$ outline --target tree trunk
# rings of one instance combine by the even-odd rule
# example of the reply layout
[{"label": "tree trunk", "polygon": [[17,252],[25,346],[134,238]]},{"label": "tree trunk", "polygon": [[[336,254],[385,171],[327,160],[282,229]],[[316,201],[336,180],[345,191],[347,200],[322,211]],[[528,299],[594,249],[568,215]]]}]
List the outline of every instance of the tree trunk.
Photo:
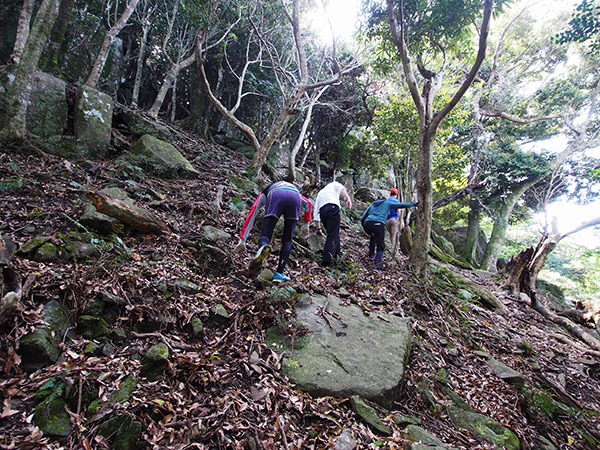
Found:
[{"label": "tree trunk", "polygon": [[10,140],[23,140],[26,134],[26,111],[32,87],[32,80],[40,58],[57,15],[59,4],[59,0],[43,0],[37,13],[34,24],[29,34],[18,65],[16,69],[13,83],[7,87],[7,107],[4,127],[0,133],[0,138]]},{"label": "tree trunk", "polygon": [[108,31],[88,77],[84,85],[92,88],[96,87],[109,54],[110,49],[114,40],[118,34],[126,24],[136,7],[139,0],[129,0],[123,12],[114,26]]},{"label": "tree trunk", "polygon": [[463,256],[466,261],[475,266],[479,265],[476,254],[478,237],[479,237],[480,227],[480,210],[479,203],[472,198],[469,206],[467,234]]},{"label": "tree trunk", "polygon": [[256,174],[259,178],[261,174],[269,152],[277,139],[281,136],[283,130],[296,110],[295,111],[294,106],[298,102],[304,91],[300,89],[298,89],[292,96],[285,100],[284,105],[280,113],[273,123],[267,136],[260,145],[254,155],[251,165],[256,168]]},{"label": "tree trunk", "polygon": [[531,247],[522,251],[519,255],[511,260],[507,266],[506,271],[510,275],[509,285],[513,293],[517,294],[521,292],[526,294],[530,297],[532,304],[536,304],[536,286],[537,278],[546,261],[548,256],[562,239],[570,235],[593,226],[600,224],[600,216],[582,223],[576,228],[568,233],[560,234],[557,229],[556,221],[553,221],[551,233],[541,236],[535,249]]},{"label": "tree trunk", "polygon": [[181,62],[173,64],[164,80],[153,104],[148,112],[151,117],[155,119],[158,117],[161,108],[169,89],[174,85],[175,81],[181,70],[192,64],[195,60],[195,54],[193,53],[188,58]]},{"label": "tree trunk", "polygon": [[19,63],[25,47],[29,34],[31,18],[33,13],[33,8],[34,0],[24,0],[20,13],[15,41],[12,54],[11,55],[11,63],[17,65]]},{"label": "tree trunk", "polygon": [[306,113],[300,133],[296,141],[294,146],[290,152],[288,163],[288,174],[286,179],[290,182],[295,181],[296,162],[296,158],[299,151],[301,149],[305,139],[306,133],[312,117],[312,113],[315,105],[321,96],[330,86],[323,86],[315,96],[312,96],[308,107]]},{"label": "tree trunk", "polygon": [[491,236],[483,256],[480,267],[484,270],[492,272],[496,272],[496,264],[498,256],[505,239],[508,226],[508,222],[514,207],[521,196],[530,188],[540,180],[541,176],[536,176],[530,180],[525,181],[518,185],[506,199],[497,217],[495,218]]},{"label": "tree trunk", "polygon": [[422,127],[420,139],[418,168],[417,183],[417,197],[419,205],[416,211],[416,225],[409,262],[413,265],[417,274],[422,275],[426,272],[430,243],[432,216],[432,192],[433,144],[436,128]]},{"label": "tree trunk", "polygon": [[473,82],[485,57],[490,21],[494,0],[483,0],[483,17],[480,30],[477,56],[470,70],[449,102],[439,112],[433,113],[433,100],[440,88],[443,80],[443,68],[439,71],[426,78],[422,89],[420,89],[413,68],[413,64],[404,35],[404,14],[402,1],[387,0],[387,13],[392,39],[397,48],[402,64],[404,78],[419,115],[420,128],[419,156],[417,182],[417,190],[419,206],[417,210],[415,237],[411,254],[409,260],[417,275],[426,276],[427,264],[427,257],[430,243],[432,208],[432,161],[433,143],[440,123],[458,103],[465,94]]},{"label": "tree trunk", "polygon": [[41,70],[59,76],[61,73],[59,66],[59,59],[61,55],[61,50],[73,8],[74,4],[74,0],[61,0],[57,19],[51,32],[49,41],[47,45],[43,62],[40,64]]},{"label": "tree trunk", "polygon": [[137,107],[139,99],[139,94],[140,90],[143,71],[148,34],[150,29],[150,25],[149,21],[145,21],[143,25],[143,31],[141,40],[140,45],[140,49],[139,54],[137,59],[135,80],[133,89],[131,105],[134,107]]},{"label": "tree trunk", "polygon": [[173,82],[171,100],[171,104],[170,123],[174,123],[176,119],[177,101],[177,78],[175,78]]}]

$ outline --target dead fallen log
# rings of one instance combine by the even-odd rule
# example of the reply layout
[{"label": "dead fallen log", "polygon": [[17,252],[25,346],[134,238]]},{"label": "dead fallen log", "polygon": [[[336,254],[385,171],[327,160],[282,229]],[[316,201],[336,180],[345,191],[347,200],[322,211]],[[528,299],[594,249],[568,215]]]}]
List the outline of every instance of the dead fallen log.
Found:
[{"label": "dead fallen log", "polygon": [[122,222],[143,233],[149,233],[160,234],[169,231],[168,226],[161,221],[148,211],[134,205],[130,205],[123,201],[98,191],[90,191],[85,194],[90,200],[98,212],[117,219]]}]

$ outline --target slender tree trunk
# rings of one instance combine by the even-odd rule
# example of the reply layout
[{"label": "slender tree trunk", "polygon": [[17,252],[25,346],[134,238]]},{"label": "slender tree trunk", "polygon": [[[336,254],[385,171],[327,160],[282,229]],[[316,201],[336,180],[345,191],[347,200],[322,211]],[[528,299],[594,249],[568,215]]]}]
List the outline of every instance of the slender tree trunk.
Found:
[{"label": "slender tree trunk", "polygon": [[319,143],[315,144],[315,169],[317,186],[321,184],[321,178],[322,180],[321,174],[320,155],[320,153],[321,155]]},{"label": "slender tree trunk", "polygon": [[143,25],[143,31],[140,46],[139,54],[137,59],[135,80],[133,89],[131,105],[134,107],[137,107],[139,99],[139,94],[140,90],[144,64],[148,34],[150,29],[150,25],[149,21],[145,21]]},{"label": "slender tree trunk", "polygon": [[96,87],[109,54],[110,49],[114,40],[118,34],[126,24],[136,7],[139,0],[129,0],[123,12],[116,23],[106,34],[105,38],[88,77],[84,85],[90,87]]},{"label": "slender tree trunk", "polygon": [[40,64],[41,70],[56,75],[60,75],[59,62],[61,48],[63,44],[66,32],[74,5],[74,0],[61,0],[57,19],[51,32],[49,41],[47,45],[43,62]]},{"label": "slender tree trunk", "polygon": [[181,70],[192,64],[195,60],[195,54],[193,53],[188,58],[180,63],[173,64],[164,80],[153,104],[148,112],[150,116],[156,119],[158,116],[169,89],[172,87]]},{"label": "slender tree trunk", "polygon": [[291,182],[295,181],[296,162],[296,158],[299,151],[301,149],[305,139],[306,133],[312,117],[312,113],[315,105],[321,96],[330,86],[323,86],[315,96],[312,96],[308,107],[306,113],[300,133],[296,141],[294,146],[290,152],[288,163],[288,174],[286,179]]},{"label": "slender tree trunk", "polygon": [[171,109],[170,120],[171,123],[174,123],[176,119],[177,99],[177,78],[175,78],[173,82],[172,93]]},{"label": "slender tree trunk", "polygon": [[283,131],[285,127],[294,113],[294,107],[304,92],[302,90],[298,89],[295,94],[285,100],[284,106],[279,115],[274,121],[267,136],[263,141],[254,155],[251,165],[255,167],[257,171],[257,176],[260,176],[270,150]]},{"label": "slender tree trunk", "polygon": [[11,63],[15,65],[19,63],[25,47],[29,34],[31,18],[33,13],[33,8],[34,0],[24,0],[20,13],[15,41],[11,58]]},{"label": "slender tree trunk", "polygon": [[480,231],[480,219],[481,217],[479,203],[475,200],[471,198],[469,206],[467,234],[463,256],[465,260],[475,266],[479,265],[476,252],[477,248],[477,243]]},{"label": "slender tree trunk", "polygon": [[482,259],[481,266],[482,269],[492,272],[496,272],[496,264],[498,256],[505,239],[508,226],[508,222],[514,208],[518,200],[525,192],[539,181],[541,177],[537,176],[532,179],[521,183],[518,187],[514,189],[510,195],[506,198],[497,218],[494,220],[494,224],[490,238]]},{"label": "slender tree trunk", "polygon": [[30,31],[18,65],[16,69],[13,83],[7,87],[7,107],[4,127],[0,133],[0,138],[8,140],[23,140],[26,134],[26,111],[32,88],[32,80],[42,52],[44,48],[58,12],[59,0],[43,0],[37,13],[34,24]]}]

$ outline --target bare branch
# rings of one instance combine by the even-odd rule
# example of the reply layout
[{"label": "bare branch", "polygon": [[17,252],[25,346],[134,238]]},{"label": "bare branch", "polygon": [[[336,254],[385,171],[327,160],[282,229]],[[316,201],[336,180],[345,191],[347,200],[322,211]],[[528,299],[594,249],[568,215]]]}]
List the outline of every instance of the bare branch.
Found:
[{"label": "bare branch", "polygon": [[488,117],[496,117],[504,119],[515,123],[522,124],[529,124],[541,121],[558,119],[563,118],[563,114],[556,114],[547,116],[543,116],[534,118],[524,118],[518,117],[508,113],[501,111],[484,110],[480,110],[480,115]]}]

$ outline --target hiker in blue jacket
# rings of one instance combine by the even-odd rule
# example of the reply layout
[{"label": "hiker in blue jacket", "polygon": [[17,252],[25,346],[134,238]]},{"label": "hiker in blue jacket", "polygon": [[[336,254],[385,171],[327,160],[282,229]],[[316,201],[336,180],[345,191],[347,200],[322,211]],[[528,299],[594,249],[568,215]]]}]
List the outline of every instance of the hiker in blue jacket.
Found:
[{"label": "hiker in blue jacket", "polygon": [[385,246],[385,225],[386,219],[390,210],[395,209],[407,208],[417,206],[417,202],[403,203],[392,197],[385,199],[380,199],[370,204],[364,213],[361,218],[361,223],[366,233],[370,236],[369,251],[369,259],[374,259],[374,271],[379,273],[383,257]]}]

